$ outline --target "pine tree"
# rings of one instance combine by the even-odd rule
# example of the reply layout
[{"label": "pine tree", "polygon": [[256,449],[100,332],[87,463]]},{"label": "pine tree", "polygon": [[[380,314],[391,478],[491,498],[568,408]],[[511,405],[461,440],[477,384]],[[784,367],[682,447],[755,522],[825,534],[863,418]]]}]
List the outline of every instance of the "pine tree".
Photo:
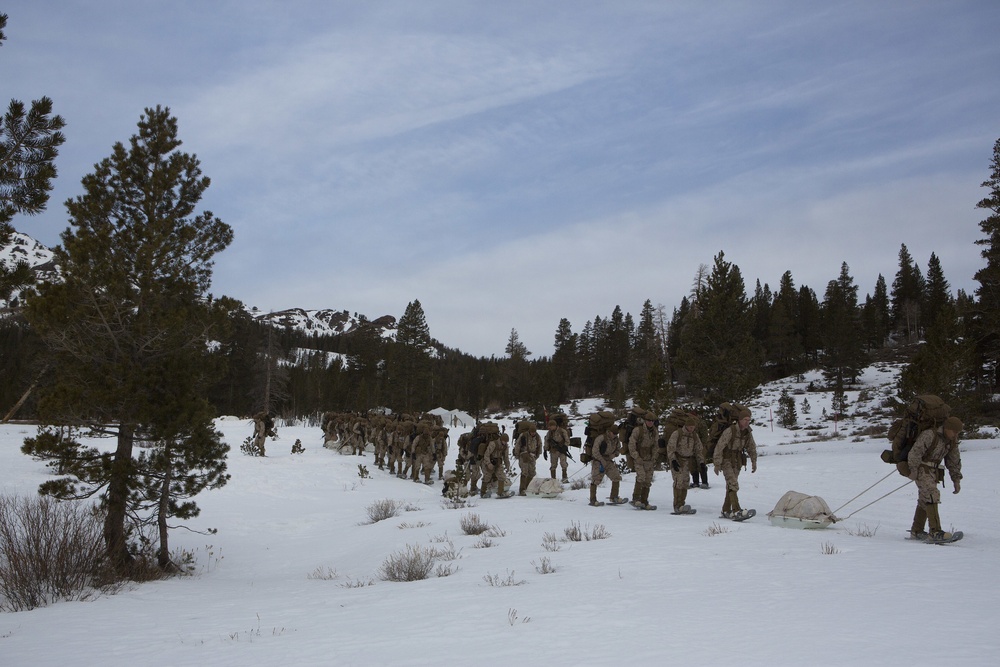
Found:
[{"label": "pine tree", "polygon": [[981,254],[986,261],[986,266],[977,271],[974,278],[980,284],[976,290],[975,333],[978,354],[987,373],[984,380],[983,394],[990,394],[1000,387],[1000,138],[994,144],[989,178],[980,185],[990,192],[975,206],[988,212],[988,216],[979,223],[984,238],[977,239],[976,244],[982,247]]},{"label": "pine tree", "polygon": [[712,271],[698,299],[698,310],[689,312],[683,323],[682,343],[678,355],[677,365],[685,371],[688,385],[702,390],[704,402],[709,405],[727,401],[744,401],[753,394],[761,380],[762,350],[752,336],[753,322],[740,268],[726,261],[722,251],[716,257]]},{"label": "pine tree", "polygon": [[924,279],[919,268],[912,259],[905,244],[902,244],[899,253],[899,267],[893,282],[890,296],[893,325],[908,341],[913,341],[919,334],[921,324],[920,315],[920,306],[923,300],[924,290]]},{"label": "pine tree", "polygon": [[512,328],[506,345],[505,352],[512,360],[525,361],[532,354],[520,340],[517,330]]},{"label": "pine tree", "polygon": [[408,304],[397,324],[396,341],[389,359],[389,374],[397,404],[401,410],[408,411],[423,407],[430,399],[432,339],[422,306],[417,299]]},{"label": "pine tree", "polygon": [[822,311],[824,351],[823,358],[824,375],[830,386],[843,388],[847,382],[854,382],[867,362],[863,349],[857,302],[857,288],[850,274],[848,264],[843,262],[838,280],[830,281],[825,294]]},{"label": "pine tree", "polygon": [[[57,449],[25,447],[30,453],[54,460],[76,474],[43,485],[42,490],[64,498],[101,493],[106,512],[104,536],[109,557],[118,568],[127,569],[132,560],[127,538],[126,518],[133,515],[142,501],[160,493],[141,484],[156,461],[175,479],[201,468],[206,484],[223,485],[225,448],[212,427],[206,389],[217,373],[208,349],[223,324],[209,294],[213,257],[232,242],[232,229],[208,211],[195,214],[196,206],[210,183],[195,156],[178,151],[177,122],[166,108],[146,109],[128,146],[116,142],[111,157],[102,160],[82,181],[84,194],[66,202],[71,226],[62,235],[62,245],[54,250],[64,281],[39,285],[27,299],[25,315],[46,344],[53,372],[40,389],[39,411],[49,424],[82,425],[117,438],[117,448],[96,466],[73,467],[68,460],[86,459],[92,452],[66,441]],[[159,448],[149,458],[133,457],[134,445],[142,439]]]},{"label": "pine tree", "polygon": [[929,260],[921,309],[922,317],[926,327],[933,326],[942,312],[953,304],[950,285],[946,279],[938,257],[932,252]]},{"label": "pine tree", "polygon": [[561,318],[555,334],[554,351],[551,361],[553,367],[558,388],[558,402],[562,403],[568,398],[570,390],[577,381],[577,336],[572,331],[571,324],[567,318]]},{"label": "pine tree", "polygon": [[794,428],[797,424],[797,416],[794,398],[789,393],[787,387],[783,387],[778,400],[778,408],[777,413],[779,424],[785,428]]},{"label": "pine tree", "polygon": [[[14,230],[11,221],[16,214],[33,215],[44,210],[57,172],[54,161],[65,138],[61,131],[65,124],[61,116],[52,115],[52,100],[46,96],[33,101],[27,110],[21,101],[11,100],[6,114],[0,118],[0,248],[7,245]],[[30,285],[32,276],[27,263],[22,261],[11,268],[0,266],[0,299],[8,299],[12,291]],[[9,17],[5,14],[0,14],[0,47],[7,37],[3,32]]]}]

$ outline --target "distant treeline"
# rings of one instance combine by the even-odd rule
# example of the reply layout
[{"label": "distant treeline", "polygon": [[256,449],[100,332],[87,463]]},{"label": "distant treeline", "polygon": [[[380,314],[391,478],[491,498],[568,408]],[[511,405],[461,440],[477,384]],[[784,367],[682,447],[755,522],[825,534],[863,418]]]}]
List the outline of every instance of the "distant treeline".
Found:
[{"label": "distant treeline", "polygon": [[[504,357],[478,358],[443,345],[432,338],[419,300],[411,302],[399,321],[396,340],[385,339],[380,329],[364,321],[350,333],[321,335],[258,323],[241,308],[233,306],[227,340],[216,342],[214,354],[224,361],[222,379],[213,386],[209,396],[219,414],[249,415],[264,408],[282,417],[304,417],[330,410],[364,411],[383,406],[395,411],[422,411],[443,405],[475,413],[526,405],[537,411],[589,396],[605,395],[611,405],[623,405],[628,398],[662,412],[673,402],[705,404],[748,399],[760,383],[821,366],[829,388],[848,388],[871,359],[922,342],[903,378],[899,394],[933,392],[986,416],[993,413],[992,396],[997,390],[996,358],[989,353],[997,335],[986,330],[976,301],[962,291],[953,295],[936,254],[932,253],[923,272],[903,244],[891,286],[882,275],[862,300],[846,263],[820,296],[810,286],[796,286],[790,271],[781,276],[776,291],[758,281],[752,294],[747,291],[739,268],[719,253],[711,266],[700,266],[690,294],[668,315],[664,306],[646,300],[636,317],[616,306],[609,315],[596,315],[577,331],[565,317],[555,327],[552,354],[533,358],[512,328]],[[39,345],[23,321],[9,316],[0,330],[2,357],[0,399],[5,411],[15,404],[39,374]],[[30,417],[34,408],[30,395],[16,417]]]}]

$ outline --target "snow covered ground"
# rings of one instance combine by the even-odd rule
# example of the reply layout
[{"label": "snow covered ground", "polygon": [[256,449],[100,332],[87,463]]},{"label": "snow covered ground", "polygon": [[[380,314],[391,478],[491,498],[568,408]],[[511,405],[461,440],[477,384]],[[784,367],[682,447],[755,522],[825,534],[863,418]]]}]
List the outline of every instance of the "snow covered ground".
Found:
[{"label": "snow covered ground", "polygon": [[[658,472],[649,499],[662,509],[646,513],[627,506],[588,507],[586,489],[568,490],[558,499],[524,498],[473,500],[470,507],[455,509],[442,502],[440,481],[431,487],[392,477],[373,466],[372,455],[350,457],[322,448],[320,428],[283,426],[264,459],[242,456],[238,445],[253,431],[250,423],[230,418],[217,422],[231,446],[229,485],[199,498],[202,516],[189,524],[196,529],[218,528],[216,536],[175,529],[170,546],[195,554],[195,574],[137,586],[113,596],[0,615],[0,666],[56,665],[425,665],[520,664],[541,661],[548,665],[677,664],[740,665],[995,665],[1000,646],[996,575],[1000,550],[1000,437],[964,440],[962,494],[943,491],[942,523],[965,531],[963,542],[938,547],[904,540],[917,496],[912,484],[824,530],[795,530],[771,526],[765,515],[788,489],[820,496],[843,518],[906,482],[878,458],[887,442],[859,434],[868,423],[853,412],[870,412],[884,397],[895,376],[892,367],[873,367],[865,374],[866,394],[851,393],[847,419],[822,420],[830,404],[825,393],[795,394],[801,429],[790,432],[766,421],[781,386],[802,390],[808,383],[774,383],[754,403],[755,435],[761,451],[758,474],[741,476],[742,505],[758,509],[758,517],[739,524],[717,518],[725,488],[713,474],[711,488],[688,493],[695,516],[670,516],[670,474]],[[48,476],[45,467],[18,452],[34,426],[0,426],[0,493],[29,495]],[[410,546],[438,549],[443,577],[394,584],[377,577],[384,560]],[[367,509],[389,498],[405,507],[396,517],[370,524]],[[471,512],[493,527],[492,537],[465,535],[460,524]],[[607,539],[567,541],[566,531],[575,527],[588,534],[607,532]],[[873,489],[841,510],[840,506],[878,481]],[[306,447],[303,454],[289,453],[297,438]],[[575,479],[586,475],[577,463],[569,469]],[[622,492],[631,494],[632,476],[626,476]],[[371,479],[359,476],[359,463],[369,470]]]}]

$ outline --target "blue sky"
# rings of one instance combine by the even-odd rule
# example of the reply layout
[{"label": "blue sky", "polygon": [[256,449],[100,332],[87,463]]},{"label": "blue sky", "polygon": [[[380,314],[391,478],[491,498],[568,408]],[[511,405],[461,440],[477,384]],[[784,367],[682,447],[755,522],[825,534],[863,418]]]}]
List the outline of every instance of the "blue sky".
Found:
[{"label": "blue sky", "polygon": [[177,116],[184,150],[197,154],[213,184],[202,204],[235,228],[236,241],[217,258],[213,290],[265,310],[335,308],[374,316],[402,314],[408,302],[420,299],[433,337],[475,355],[502,355],[512,327],[535,356],[551,354],[558,319],[567,317],[575,330],[618,305],[637,316],[646,298],[670,312],[690,290],[696,270],[721,251],[741,269],[750,293],[758,279],[774,288],[785,271],[820,295],[846,261],[864,298],[881,272],[891,284],[901,243],[923,268],[934,251],[954,289],[975,290],[982,187],[1000,128],[1000,2],[563,2],[115,1],[89,2],[13,0],[0,10],[8,14],[7,41],[0,49],[0,98],[30,100],[46,94],[67,122],[56,189],[44,215],[14,220],[17,228],[52,246],[68,223],[63,201],[81,193],[80,179],[120,141],[128,141],[145,106],[165,105]]}]

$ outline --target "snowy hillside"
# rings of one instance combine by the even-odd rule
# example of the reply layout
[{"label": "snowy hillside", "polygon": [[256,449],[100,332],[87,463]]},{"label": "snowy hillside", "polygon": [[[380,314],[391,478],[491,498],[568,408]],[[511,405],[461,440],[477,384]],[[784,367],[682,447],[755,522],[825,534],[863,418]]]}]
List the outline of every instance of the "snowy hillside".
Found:
[{"label": "snowy hillside", "polygon": [[[396,317],[385,315],[372,320],[346,310],[318,309],[311,310],[295,308],[278,311],[265,312],[248,305],[248,313],[257,320],[269,323],[278,328],[289,328],[320,335],[355,333],[363,323],[376,328],[380,336],[391,338],[395,337]],[[53,251],[26,234],[15,232],[6,246],[0,246],[0,265],[10,268],[20,261],[24,261],[34,270],[38,281],[59,280],[58,266],[53,262]],[[0,306],[5,304],[0,300]]]},{"label": "snowy hillside", "polygon": [[[0,246],[0,266],[11,269],[20,262],[25,262],[32,269],[39,280],[52,280],[58,278],[58,269],[54,263],[52,250],[43,245],[28,235],[18,232],[14,232],[11,237],[11,241],[5,246]],[[18,291],[12,294],[12,299],[18,297]],[[4,301],[0,301],[0,305],[5,305]]]},{"label": "snowy hillside", "polygon": [[[440,481],[431,487],[399,479],[375,468],[372,455],[348,456],[323,448],[319,427],[280,426],[278,440],[267,441],[267,458],[244,457],[238,447],[253,425],[230,417],[217,421],[231,447],[229,485],[198,498],[203,514],[189,526],[200,531],[217,527],[217,535],[175,529],[171,545],[194,556],[194,575],[144,585],[89,602],[63,602],[28,612],[0,613],[0,665],[467,665],[473,663],[571,665],[994,665],[999,646],[1000,610],[992,584],[1000,552],[1000,529],[993,518],[1000,491],[1000,438],[996,435],[962,441],[964,481],[959,496],[943,489],[941,514],[945,527],[965,530],[966,538],[955,545],[935,546],[904,540],[916,500],[916,488],[879,459],[885,440],[862,433],[889,420],[874,414],[895,376],[895,368],[883,366],[867,370],[863,385],[849,394],[847,415],[834,422],[827,392],[794,393],[802,429],[786,430],[768,421],[782,387],[804,391],[810,381],[773,383],[752,404],[760,456],[758,473],[741,475],[741,500],[760,514],[745,524],[719,519],[724,486],[710,473],[711,489],[692,489],[687,500],[698,512],[695,516],[670,516],[670,475],[657,472],[649,499],[662,509],[648,513],[625,506],[588,507],[586,488],[565,490],[559,498],[474,499],[462,508],[442,501]],[[21,440],[35,431],[30,425],[0,426],[0,492],[29,494],[49,475],[41,464],[17,453]],[[843,520],[823,530],[793,530],[770,525],[766,514],[788,489],[822,496]],[[408,549],[435,555],[434,574],[422,581],[395,583],[380,578],[380,567]],[[391,500],[399,507],[396,516],[371,523],[372,509]],[[484,535],[465,534],[474,517],[490,528]],[[584,480],[588,470],[571,462],[571,479]],[[634,478],[628,474],[621,488],[630,495]],[[297,439],[306,451],[290,454]],[[570,540],[575,534],[598,539]]]}]

